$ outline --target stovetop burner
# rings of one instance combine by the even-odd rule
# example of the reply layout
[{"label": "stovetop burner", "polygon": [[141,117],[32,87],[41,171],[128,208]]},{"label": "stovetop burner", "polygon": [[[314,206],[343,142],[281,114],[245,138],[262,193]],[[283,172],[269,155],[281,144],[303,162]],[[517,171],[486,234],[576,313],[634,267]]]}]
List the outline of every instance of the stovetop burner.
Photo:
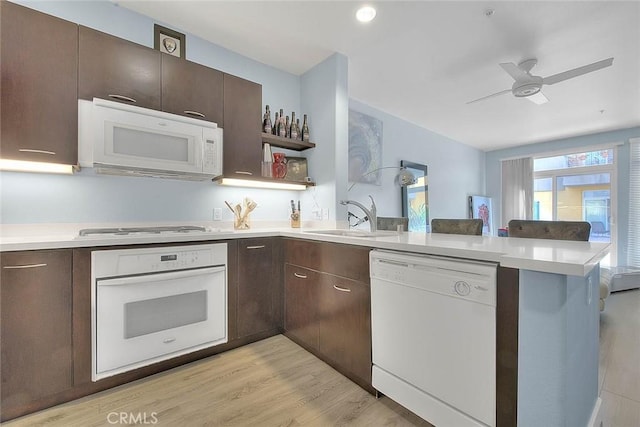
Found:
[{"label": "stovetop burner", "polygon": [[178,233],[197,233],[209,231],[205,227],[199,226],[156,226],[152,227],[130,227],[108,228],[97,228],[81,229],[79,232],[79,237],[84,237],[92,235],[109,235],[122,236],[146,234]]}]

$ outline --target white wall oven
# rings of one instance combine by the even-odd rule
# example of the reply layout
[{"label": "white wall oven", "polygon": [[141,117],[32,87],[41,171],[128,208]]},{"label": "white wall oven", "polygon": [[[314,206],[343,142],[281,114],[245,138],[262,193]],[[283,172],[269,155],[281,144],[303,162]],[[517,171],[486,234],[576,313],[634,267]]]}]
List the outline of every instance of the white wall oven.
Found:
[{"label": "white wall oven", "polygon": [[92,381],[97,380],[191,352],[227,342],[227,243],[212,244],[99,251],[92,252]]}]

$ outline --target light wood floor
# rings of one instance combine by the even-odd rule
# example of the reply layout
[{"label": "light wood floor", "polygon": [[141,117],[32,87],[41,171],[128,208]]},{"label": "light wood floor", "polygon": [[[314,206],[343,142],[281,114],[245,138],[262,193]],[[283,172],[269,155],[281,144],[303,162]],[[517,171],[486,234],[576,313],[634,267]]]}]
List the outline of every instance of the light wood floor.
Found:
[{"label": "light wood floor", "polygon": [[[144,379],[71,402],[3,424],[14,427],[39,425],[73,427],[123,425],[109,422],[118,421],[118,413],[132,414],[141,425],[145,412],[147,425],[168,426],[174,427],[205,426],[367,426],[431,426],[417,416],[385,397],[378,400],[327,365],[285,337],[280,335]],[[129,424],[134,424],[129,417]]]},{"label": "light wood floor", "polygon": [[[430,425],[386,397],[376,399],[328,366],[283,336],[272,338],[135,382],[3,424],[9,426],[109,426],[122,413],[133,417],[146,415],[147,425],[170,426],[341,426],[426,426]],[[613,293],[606,301],[606,309],[601,315],[599,383],[606,427],[640,427],[640,290]],[[138,425],[144,420],[138,417]]]},{"label": "light wood floor", "polygon": [[599,387],[603,405],[605,427],[640,427],[640,290],[635,290],[613,293],[606,299],[605,311],[601,313]]}]

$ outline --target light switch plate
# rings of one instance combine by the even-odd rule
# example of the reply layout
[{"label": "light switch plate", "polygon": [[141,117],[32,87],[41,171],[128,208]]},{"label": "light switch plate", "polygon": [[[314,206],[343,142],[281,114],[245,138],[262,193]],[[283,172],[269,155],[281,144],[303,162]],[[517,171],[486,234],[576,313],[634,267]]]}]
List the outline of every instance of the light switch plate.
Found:
[{"label": "light switch plate", "polygon": [[222,219],[222,209],[220,208],[214,208],[213,211],[213,220],[216,221],[221,221]]}]

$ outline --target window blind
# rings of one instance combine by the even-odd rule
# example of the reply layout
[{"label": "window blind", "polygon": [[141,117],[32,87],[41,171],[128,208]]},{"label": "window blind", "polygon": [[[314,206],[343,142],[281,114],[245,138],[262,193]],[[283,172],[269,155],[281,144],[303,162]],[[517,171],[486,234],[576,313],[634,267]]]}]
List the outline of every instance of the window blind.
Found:
[{"label": "window blind", "polygon": [[629,206],[629,221],[628,244],[628,258],[627,262],[629,266],[640,267],[640,138],[630,139],[630,183]]}]

